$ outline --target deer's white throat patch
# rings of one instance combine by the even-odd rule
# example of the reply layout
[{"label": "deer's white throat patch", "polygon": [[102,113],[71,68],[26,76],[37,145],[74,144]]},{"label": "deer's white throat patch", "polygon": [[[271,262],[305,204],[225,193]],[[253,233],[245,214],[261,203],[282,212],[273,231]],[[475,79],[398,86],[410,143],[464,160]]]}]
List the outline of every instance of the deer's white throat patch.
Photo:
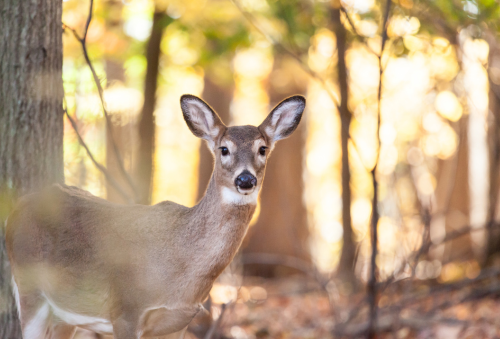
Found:
[{"label": "deer's white throat patch", "polygon": [[253,192],[245,195],[227,187],[223,187],[221,192],[222,194],[222,201],[224,204],[239,205],[256,204],[258,196],[258,190],[256,187]]}]

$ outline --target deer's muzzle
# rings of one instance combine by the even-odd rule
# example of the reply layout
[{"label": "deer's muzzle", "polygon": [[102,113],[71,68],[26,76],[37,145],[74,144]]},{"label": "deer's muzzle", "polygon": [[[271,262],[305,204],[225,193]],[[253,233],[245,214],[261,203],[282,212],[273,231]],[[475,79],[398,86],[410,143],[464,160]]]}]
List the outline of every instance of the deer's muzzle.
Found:
[{"label": "deer's muzzle", "polygon": [[257,180],[248,170],[244,170],[235,180],[235,184],[238,188],[246,190],[251,189],[255,186],[257,185]]}]

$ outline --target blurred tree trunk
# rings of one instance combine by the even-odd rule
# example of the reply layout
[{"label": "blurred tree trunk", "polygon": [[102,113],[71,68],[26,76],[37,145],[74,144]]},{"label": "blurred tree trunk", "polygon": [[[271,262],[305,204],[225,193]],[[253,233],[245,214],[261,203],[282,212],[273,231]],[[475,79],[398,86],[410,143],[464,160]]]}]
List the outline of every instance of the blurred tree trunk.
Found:
[{"label": "blurred tree trunk", "polygon": [[[130,172],[133,163],[134,147],[137,138],[134,133],[135,129],[134,122],[125,115],[129,112],[116,112],[110,111],[112,125],[108,127],[112,130],[113,140],[108,132],[106,135],[106,168],[123,190],[131,197],[135,195],[127,180],[122,173],[119,161],[114,150],[113,139],[123,160],[125,169]],[[106,22],[107,30],[120,34],[122,27],[122,16],[121,18],[123,3],[119,0],[109,0],[104,5],[108,14]],[[122,59],[114,59],[106,58],[105,65],[108,87],[121,83],[125,84],[125,71]],[[106,181],[106,199],[118,203],[129,203],[122,195],[120,195],[110,183]]]},{"label": "blurred tree trunk", "polygon": [[[233,85],[222,85],[213,81],[207,71],[207,73],[204,78],[204,89],[201,97],[215,110],[226,125],[230,125],[230,106],[233,96]],[[212,174],[214,165],[213,160],[213,156],[207,146],[205,141],[200,144],[199,175],[197,201],[199,201],[204,195]]]},{"label": "blurred tree trunk", "polygon": [[139,124],[139,146],[136,159],[135,180],[138,190],[138,203],[147,204],[151,204],[151,190],[153,171],[153,160],[155,145],[155,127],[154,112],[156,104],[156,95],[159,67],[159,62],[161,50],[160,48],[162,37],[165,27],[163,22],[167,15],[164,11],[159,11],[157,7],[153,16],[153,23],[146,54],[147,66],[144,93],[144,102]]},{"label": "blurred tree trunk", "polygon": [[[468,118],[464,117],[457,124],[457,133],[459,137],[458,149],[452,158],[444,160],[438,162],[436,196],[437,212],[433,218],[431,226],[431,235],[444,236],[449,233],[463,228],[469,225],[470,200],[469,189],[469,152],[467,126],[468,122]],[[466,257],[473,257],[471,239],[470,235],[466,235],[451,241],[447,242],[445,246],[437,249],[432,253],[444,262],[454,260],[460,260]]]},{"label": "blurred tree trunk", "polygon": [[[259,253],[291,256],[309,262],[311,261],[307,243],[309,235],[307,220],[307,212],[303,200],[303,150],[305,143],[305,123],[301,123],[296,131],[288,138],[279,142],[269,159],[267,165],[264,183],[260,197],[260,213],[257,221],[249,230],[243,249],[244,253]],[[294,94],[305,94],[307,81],[301,81],[292,76],[285,81],[283,77],[271,75],[269,89],[271,108],[287,97]],[[271,277],[285,275],[297,272],[284,266],[276,265],[251,264],[245,266],[245,274]],[[285,63],[286,59],[277,55],[275,60],[273,73],[285,74],[292,71],[284,67],[293,67]],[[291,72],[296,74],[301,72]]]},{"label": "blurred tree trunk", "polygon": [[[500,45],[496,40],[494,34],[488,33],[487,38],[490,47],[489,52],[489,96],[490,120],[488,128],[490,164],[489,210],[488,220],[491,225],[498,221],[500,176],[500,71]],[[488,230],[488,240],[486,252],[486,263],[493,263],[494,259],[499,259],[498,255],[500,251],[500,230],[495,227]],[[493,75],[491,70],[495,70],[497,73]]]},{"label": "blurred tree trunk", "polygon": [[[130,197],[135,198],[135,192],[122,172],[120,164],[114,149],[113,140],[116,145],[124,166],[129,174],[132,170],[135,158],[134,159],[137,141],[136,124],[127,111],[119,112],[109,111],[112,123],[110,127],[112,134],[106,132],[106,167],[109,173],[113,176],[115,180],[126,193]],[[105,62],[106,67],[107,85],[112,86],[117,83],[125,83],[125,70],[121,61],[106,59]],[[106,180],[106,199],[113,202],[128,204],[129,202]]]},{"label": "blurred tree trunk", "polygon": [[58,0],[5,0],[0,3],[0,132],[1,139],[0,146],[0,226],[0,305],[0,338],[7,339],[21,338],[20,328],[15,303],[11,293],[11,279],[10,268],[5,251],[4,234],[3,225],[17,197],[38,190],[47,184],[64,182],[63,165],[63,118],[62,53],[62,29],[61,24],[62,2]]},{"label": "blurred tree trunk", "polygon": [[355,254],[356,250],[353,235],[351,216],[351,195],[350,180],[349,157],[348,145],[351,116],[348,106],[349,91],[347,75],[347,68],[345,60],[346,48],[346,31],[341,21],[340,2],[331,11],[331,17],[335,34],[337,39],[337,50],[338,60],[337,65],[338,77],[338,81],[340,89],[340,101],[341,137],[342,163],[342,209],[343,231],[343,243],[341,255],[338,268],[338,276],[347,283],[354,284],[355,280],[354,269]]},{"label": "blurred tree trunk", "polygon": [[[106,134],[106,168],[127,195],[134,198],[135,194],[128,181],[123,174],[115,152],[114,153],[113,139],[115,142],[127,172],[130,173],[134,162],[134,146],[137,142],[136,126],[134,122],[124,115],[128,112],[110,112],[112,122],[111,126],[113,141],[109,133]],[[130,203],[106,180],[106,199],[113,202],[125,204]],[[108,81],[110,79],[108,74]]]}]

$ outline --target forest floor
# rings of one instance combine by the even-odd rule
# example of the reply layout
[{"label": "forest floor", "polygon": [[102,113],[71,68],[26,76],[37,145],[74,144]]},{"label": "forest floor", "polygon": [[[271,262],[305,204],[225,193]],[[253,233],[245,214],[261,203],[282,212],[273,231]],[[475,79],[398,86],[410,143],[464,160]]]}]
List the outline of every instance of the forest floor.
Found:
[{"label": "forest floor", "polygon": [[[223,315],[219,328],[220,338],[250,339],[349,338],[365,338],[368,326],[368,307],[365,293],[352,294],[348,296],[337,293],[331,285],[323,290],[317,283],[298,278],[268,281],[247,279],[244,283],[245,290],[252,292],[256,288],[267,291],[265,299],[243,301],[241,296],[236,303],[229,304]],[[500,338],[500,283],[498,270],[490,270],[483,273],[474,279],[467,279],[444,284],[434,280],[423,281],[417,280],[408,280],[398,281],[383,288],[378,299],[379,310],[376,326],[378,330],[377,338],[455,339],[462,338]]]},{"label": "forest floor", "polygon": [[[217,304],[212,305],[212,317],[217,318],[222,313],[222,320],[211,326],[214,331],[212,339],[232,338],[237,339],[298,339],[362,338],[366,338],[368,323],[368,306],[364,292],[347,296],[335,292],[330,283],[327,288],[322,288],[314,281],[296,277],[278,280],[245,279],[242,287],[238,291],[238,300],[228,303],[224,310]],[[395,282],[382,290],[378,300],[379,310],[376,325],[378,334],[376,338],[456,339],[461,338],[500,338],[500,284],[498,270],[471,280],[463,280],[448,284],[440,284],[436,281],[425,281],[411,280]],[[81,331],[75,339],[94,338]],[[188,332],[185,339],[196,339],[194,335]]]}]

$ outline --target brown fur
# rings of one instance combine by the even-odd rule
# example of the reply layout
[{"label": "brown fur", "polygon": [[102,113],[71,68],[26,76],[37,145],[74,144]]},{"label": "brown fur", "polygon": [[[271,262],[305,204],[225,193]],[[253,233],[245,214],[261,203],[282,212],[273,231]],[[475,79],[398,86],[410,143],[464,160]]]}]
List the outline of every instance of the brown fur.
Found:
[{"label": "brown fur", "polygon": [[[232,191],[231,197],[244,197],[234,189],[234,179],[242,169],[250,169],[257,177],[257,193],[262,184],[267,156],[259,155],[258,145],[272,148],[274,142],[271,135],[265,133],[267,125],[225,127],[214,112],[199,99],[190,96],[186,100],[198,100],[194,109],[190,102],[183,101],[183,109],[188,125],[194,134],[208,140],[215,155],[215,169],[205,196],[196,206],[189,208],[167,201],[151,206],[114,204],[75,187],[54,185],[39,193],[23,197],[9,219],[6,234],[7,247],[13,274],[19,292],[21,322],[24,334],[36,333],[37,338],[63,338],[72,338],[75,325],[102,333],[112,333],[102,327],[99,321],[110,322],[116,339],[133,339],[171,334],[171,338],[182,338],[185,328],[201,308],[200,304],[207,296],[214,281],[233,258],[239,247],[255,209],[255,202],[233,203],[224,202],[222,187]],[[220,153],[220,145],[229,147],[231,154],[224,158]],[[298,114],[290,109],[281,113]],[[298,104],[302,104],[301,115],[304,101],[297,97]],[[81,321],[82,316],[96,321]],[[205,114],[213,114],[213,121]],[[289,130],[294,126],[284,126]]]}]

